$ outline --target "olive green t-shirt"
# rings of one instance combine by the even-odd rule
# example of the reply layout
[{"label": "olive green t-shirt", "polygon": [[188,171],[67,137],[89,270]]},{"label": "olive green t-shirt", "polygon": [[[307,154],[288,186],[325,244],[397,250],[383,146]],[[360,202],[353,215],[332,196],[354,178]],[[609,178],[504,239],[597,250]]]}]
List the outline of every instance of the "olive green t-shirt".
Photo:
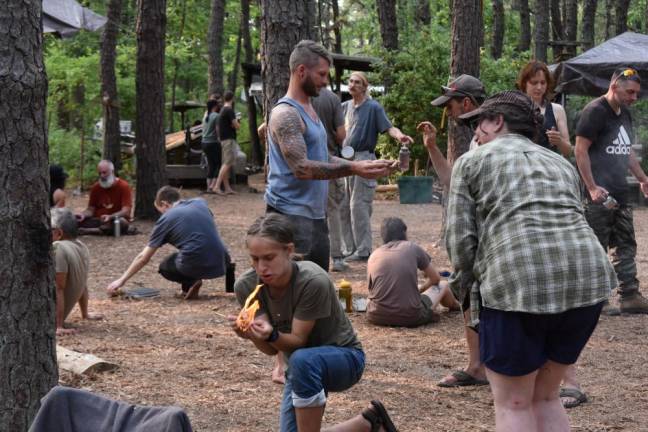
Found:
[{"label": "olive green t-shirt", "polygon": [[[260,306],[257,315],[265,313],[269,317],[272,324],[280,333],[291,333],[292,323],[293,318],[305,321],[315,321],[315,325],[308,337],[306,347],[316,347],[328,345],[363,349],[355,332],[336,295],[335,288],[327,273],[317,265],[309,261],[294,262],[291,285],[285,294],[280,298],[271,299],[267,286],[262,287],[258,295]],[[243,305],[246,299],[259,282],[258,277],[253,269],[249,269],[236,281],[234,289],[239,303]]]}]

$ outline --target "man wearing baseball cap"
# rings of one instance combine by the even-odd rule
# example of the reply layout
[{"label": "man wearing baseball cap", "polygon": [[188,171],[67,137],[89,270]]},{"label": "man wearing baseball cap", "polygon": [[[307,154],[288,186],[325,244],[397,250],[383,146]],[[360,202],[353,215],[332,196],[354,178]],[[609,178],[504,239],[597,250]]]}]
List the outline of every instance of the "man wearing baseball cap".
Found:
[{"label": "man wearing baseball cap", "polygon": [[[480,80],[470,75],[462,74],[446,86],[442,86],[443,94],[432,101],[432,105],[445,108],[448,117],[455,120],[460,116],[475,111],[483,102],[486,96],[484,87]],[[484,368],[479,358],[479,336],[475,330],[467,325],[470,321],[470,303],[469,294],[458,299],[462,306],[465,324],[465,336],[469,351],[469,359],[468,366],[463,370],[456,370],[437,384],[442,387],[455,387],[487,384]],[[423,142],[426,147],[435,170],[444,189],[448,190],[452,171],[452,167],[438,147],[436,141],[436,128],[428,120],[417,125],[417,130],[423,133]],[[471,149],[477,145],[474,139],[469,142],[461,143],[460,147],[465,148],[470,146]],[[468,286],[464,291],[469,292]]]},{"label": "man wearing baseball cap", "polygon": [[[483,102],[486,96],[484,86],[480,80],[470,75],[462,74],[447,85],[449,86],[442,86],[442,95],[433,100],[431,105],[444,108],[448,117],[455,120],[461,115],[468,113],[478,108]],[[445,190],[449,187],[450,178],[452,167],[436,145],[436,129],[429,120],[421,123],[417,126],[417,130],[423,133],[423,141],[439,179]],[[466,135],[466,142],[459,145],[460,148],[468,148],[470,143],[470,149],[477,145],[470,141],[471,135],[470,138]]]}]

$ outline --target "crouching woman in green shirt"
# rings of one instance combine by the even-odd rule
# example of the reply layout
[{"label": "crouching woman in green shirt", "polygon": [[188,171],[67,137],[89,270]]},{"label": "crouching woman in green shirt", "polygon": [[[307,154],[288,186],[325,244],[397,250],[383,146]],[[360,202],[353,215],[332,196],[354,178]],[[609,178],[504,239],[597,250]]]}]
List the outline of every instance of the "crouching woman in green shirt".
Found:
[{"label": "crouching woman in green shirt", "polygon": [[[271,213],[254,222],[248,231],[246,241],[253,268],[243,274],[235,283],[235,292],[241,306],[259,283],[263,285],[256,297],[261,307],[248,331],[241,331],[235,323],[235,317],[230,317],[233,329],[242,338],[250,339],[259,350],[269,355],[284,354],[288,365],[280,416],[280,428],[281,432],[296,431],[320,431],[328,391],[343,391],[355,385],[361,378],[365,364],[365,354],[353,328],[337,298],[334,285],[324,270],[314,263],[307,261],[297,262],[292,259],[294,252],[293,230],[290,221],[282,215]],[[367,431],[372,430],[395,430],[382,404],[373,400],[372,406],[356,417],[338,426],[345,430]]]}]

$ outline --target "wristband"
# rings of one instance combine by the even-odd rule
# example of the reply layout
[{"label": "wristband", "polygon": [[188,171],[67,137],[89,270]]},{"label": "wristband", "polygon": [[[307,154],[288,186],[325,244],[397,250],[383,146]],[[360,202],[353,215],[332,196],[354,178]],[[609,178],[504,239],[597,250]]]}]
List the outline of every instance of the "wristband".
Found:
[{"label": "wristband", "polygon": [[266,340],[266,342],[271,343],[275,342],[279,337],[279,333],[277,329],[273,327],[273,329],[271,333]]}]

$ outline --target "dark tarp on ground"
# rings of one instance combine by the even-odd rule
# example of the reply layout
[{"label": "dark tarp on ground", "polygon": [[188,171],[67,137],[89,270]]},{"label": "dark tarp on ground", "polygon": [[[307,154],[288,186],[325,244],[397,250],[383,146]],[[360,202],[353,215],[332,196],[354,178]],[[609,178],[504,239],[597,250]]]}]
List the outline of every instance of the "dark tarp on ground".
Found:
[{"label": "dark tarp on ground", "polygon": [[92,31],[96,31],[105,25],[107,18],[97,14],[89,9],[82,6],[73,0],[43,0],[43,29],[44,33],[54,33],[63,38],[71,37],[82,29]]},{"label": "dark tarp on ground", "polygon": [[578,56],[561,63],[559,67],[562,68],[555,92],[569,94],[591,96],[599,96],[605,93],[609,87],[610,79],[614,71],[621,67],[631,67],[637,70],[644,84],[641,90],[640,97],[648,97],[648,35],[629,32],[625,32],[585,52]]},{"label": "dark tarp on ground", "polygon": [[83,432],[87,431],[98,432],[192,432],[192,428],[187,415],[180,407],[153,407],[134,405],[119,401],[112,400],[83,390],[60,386],[55,386],[41,401],[41,407],[28,432]]}]

